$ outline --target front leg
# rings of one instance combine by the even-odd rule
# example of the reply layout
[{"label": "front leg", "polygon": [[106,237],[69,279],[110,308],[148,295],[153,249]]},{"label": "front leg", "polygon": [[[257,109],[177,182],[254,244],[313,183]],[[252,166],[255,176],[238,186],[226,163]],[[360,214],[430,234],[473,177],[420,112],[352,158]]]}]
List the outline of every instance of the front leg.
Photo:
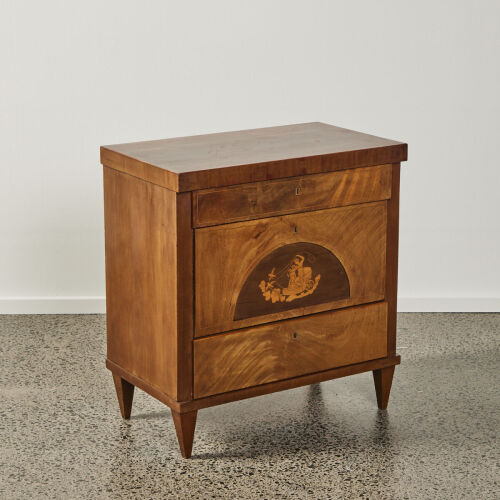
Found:
[{"label": "front leg", "polygon": [[189,458],[191,455],[197,416],[197,410],[192,411],[185,413],[179,413],[173,410],[171,410],[181,453],[184,458]]},{"label": "front leg", "polygon": [[373,370],[373,375],[378,405],[379,409],[384,410],[387,408],[390,393],[393,377],[395,366],[392,366],[381,369]]}]

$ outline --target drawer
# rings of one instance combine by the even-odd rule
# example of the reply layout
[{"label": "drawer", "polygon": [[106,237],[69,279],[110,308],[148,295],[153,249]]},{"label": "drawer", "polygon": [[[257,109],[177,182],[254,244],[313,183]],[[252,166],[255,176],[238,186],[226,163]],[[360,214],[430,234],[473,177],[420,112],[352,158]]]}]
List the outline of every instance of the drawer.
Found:
[{"label": "drawer", "polygon": [[382,300],[385,294],[385,280],[387,201],[376,202],[202,228],[195,230],[195,337],[203,336],[292,317]]},{"label": "drawer", "polygon": [[391,198],[391,165],[380,165],[380,166],[361,168],[351,170],[301,176],[281,180],[252,183],[231,187],[201,190],[193,193],[193,221],[195,227],[201,227],[259,218],[268,216],[358,204]]},{"label": "drawer", "polygon": [[194,397],[198,398],[220,393],[244,388],[379,358],[387,356],[387,302],[379,303],[323,313],[218,335],[194,341]]}]

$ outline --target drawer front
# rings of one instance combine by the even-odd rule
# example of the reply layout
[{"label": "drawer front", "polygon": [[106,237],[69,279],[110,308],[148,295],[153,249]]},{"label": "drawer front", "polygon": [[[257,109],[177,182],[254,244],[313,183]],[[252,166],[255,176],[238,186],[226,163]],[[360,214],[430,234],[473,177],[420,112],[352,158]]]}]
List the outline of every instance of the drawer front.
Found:
[{"label": "drawer front", "polygon": [[382,300],[385,294],[386,231],[387,201],[378,202],[197,229],[195,233],[195,336],[198,337],[244,327],[322,311]]},{"label": "drawer front", "polygon": [[271,382],[383,357],[387,355],[387,305],[384,301],[379,303],[309,316],[227,333],[194,341],[194,397],[198,398],[220,393]]},{"label": "drawer front", "polygon": [[391,165],[381,165],[379,166],[362,168],[346,171],[309,175],[281,180],[251,183],[233,187],[196,191],[193,196],[193,217],[195,227],[201,227],[253,219],[281,214],[351,205],[391,198]]}]

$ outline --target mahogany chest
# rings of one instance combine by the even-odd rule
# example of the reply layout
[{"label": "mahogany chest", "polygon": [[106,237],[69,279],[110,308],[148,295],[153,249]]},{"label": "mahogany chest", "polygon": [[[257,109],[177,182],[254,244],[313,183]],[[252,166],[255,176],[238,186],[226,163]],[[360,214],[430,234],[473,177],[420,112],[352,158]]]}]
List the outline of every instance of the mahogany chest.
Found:
[{"label": "mahogany chest", "polygon": [[101,147],[101,161],[104,167],[107,322],[107,365],[113,375],[122,416],[129,419],[135,385],[170,407],[183,457],[190,457],[197,413],[202,408],[372,370],[379,409],[386,409],[395,365],[401,360],[396,353],[396,316],[400,161],[406,161],[408,145],[320,123],[294,125]]}]

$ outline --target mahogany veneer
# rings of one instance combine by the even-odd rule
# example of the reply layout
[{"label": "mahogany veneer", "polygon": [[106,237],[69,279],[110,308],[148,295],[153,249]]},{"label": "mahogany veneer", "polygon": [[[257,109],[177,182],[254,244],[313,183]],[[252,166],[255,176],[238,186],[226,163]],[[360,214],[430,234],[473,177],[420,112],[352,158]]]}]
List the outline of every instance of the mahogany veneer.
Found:
[{"label": "mahogany veneer", "polygon": [[112,371],[122,416],[129,419],[135,385],[171,407],[182,456],[190,457],[198,409],[367,371],[373,371],[378,407],[386,409],[395,366],[401,360],[396,354],[397,264],[400,162],[406,160],[408,145],[320,123],[304,124],[101,147],[101,161],[104,167],[107,319],[107,367]]}]

